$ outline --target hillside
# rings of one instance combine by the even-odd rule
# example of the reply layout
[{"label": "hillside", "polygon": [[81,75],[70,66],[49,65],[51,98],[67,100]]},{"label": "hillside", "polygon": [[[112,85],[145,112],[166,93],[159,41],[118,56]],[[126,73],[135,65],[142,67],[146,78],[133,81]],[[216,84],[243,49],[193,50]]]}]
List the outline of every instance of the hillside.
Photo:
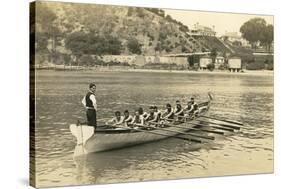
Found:
[{"label": "hillside", "polygon": [[195,39],[205,46],[208,50],[214,49],[218,49],[216,50],[223,53],[233,53],[232,49],[230,49],[222,42],[216,37],[212,36],[196,36]]},{"label": "hillside", "polygon": [[79,32],[86,33],[93,33],[100,36],[111,36],[117,38],[121,42],[122,46],[121,54],[133,54],[128,49],[127,45],[129,40],[137,40],[141,47],[141,53],[148,55],[174,53],[191,52],[202,51],[203,46],[193,38],[187,34],[188,28],[180,23],[175,21],[169,16],[164,16],[164,14],[157,14],[157,11],[161,12],[163,10],[155,9],[150,9],[130,7],[114,6],[110,6],[86,4],[60,3],[56,2],[37,2],[37,17],[47,16],[42,13],[48,9],[55,19],[51,21],[37,19],[37,24],[36,28],[38,33],[53,32],[48,30],[55,27],[53,36],[55,35],[58,41],[55,45],[56,50],[64,48],[64,42],[71,34]]}]

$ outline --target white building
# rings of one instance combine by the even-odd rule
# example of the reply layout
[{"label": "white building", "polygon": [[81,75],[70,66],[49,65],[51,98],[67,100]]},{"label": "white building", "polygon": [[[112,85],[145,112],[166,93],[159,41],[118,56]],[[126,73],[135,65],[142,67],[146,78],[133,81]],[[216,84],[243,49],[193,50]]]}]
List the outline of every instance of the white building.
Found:
[{"label": "white building", "polygon": [[232,57],[228,59],[228,67],[230,72],[239,72],[242,68],[242,62],[240,57]]},{"label": "white building", "polygon": [[251,47],[250,43],[239,34],[237,33],[239,32],[225,32],[225,33],[221,38],[225,40],[227,40],[233,44],[236,42],[236,43],[240,43],[241,46],[246,47]]},{"label": "white building", "polygon": [[215,36],[216,34],[216,32],[214,30],[214,26],[211,28],[206,26],[200,25],[198,24],[200,23],[196,23],[193,28],[190,29],[190,32],[188,32],[189,35],[196,36]]},{"label": "white building", "polygon": [[200,70],[203,69],[201,70],[207,69],[207,65],[212,63],[212,58],[208,56],[204,56],[200,58],[199,63],[199,68]]},{"label": "white building", "polygon": [[215,60],[215,69],[218,69],[222,64],[223,66],[225,62],[225,58],[222,56],[217,56]]}]

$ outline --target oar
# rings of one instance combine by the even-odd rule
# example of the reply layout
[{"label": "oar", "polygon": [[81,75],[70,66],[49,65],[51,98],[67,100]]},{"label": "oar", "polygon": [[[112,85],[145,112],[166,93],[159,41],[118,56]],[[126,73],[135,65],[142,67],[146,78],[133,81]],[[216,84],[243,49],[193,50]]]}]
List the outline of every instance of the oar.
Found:
[{"label": "oar", "polygon": [[[188,129],[191,129],[189,130],[201,131],[209,133],[220,134],[220,135],[224,135],[224,132],[220,131],[215,131],[203,129],[198,129],[193,127]],[[173,127],[181,128],[185,128],[187,127],[183,127],[175,125]],[[197,126],[197,124],[189,123],[186,124],[190,124],[196,126]]]},{"label": "oar", "polygon": [[[194,124],[196,123],[185,122],[188,124],[191,124],[197,126],[205,127],[209,127],[222,130],[230,132],[234,132],[234,130],[229,128],[221,127],[216,126],[204,125],[198,123]],[[173,119],[163,119],[165,120],[174,121]],[[189,117],[181,116],[183,118],[187,118]]]},{"label": "oar", "polygon": [[[180,126],[176,125],[170,125],[173,127],[187,129],[198,131],[200,131],[204,132],[217,134],[224,135],[224,132],[220,131],[213,131],[204,129],[190,128]],[[183,123],[190,124],[197,126],[197,124],[194,124],[185,122]],[[149,122],[152,123],[154,122]],[[165,125],[167,125],[166,123]]]},{"label": "oar", "polygon": [[[167,131],[176,133],[181,134],[187,135],[195,137],[202,138],[206,139],[213,140],[216,138],[212,136],[205,136],[199,135],[188,133],[183,132],[179,131],[171,130],[173,129],[162,128],[156,127],[146,126],[146,127],[155,129]],[[166,125],[171,127],[173,126],[164,123],[164,125]],[[156,124],[158,124],[157,122]]]},{"label": "oar", "polygon": [[216,126],[212,126],[208,125],[196,124],[199,126],[205,127],[209,127],[217,129],[226,131],[231,132],[235,132],[233,129]]},{"label": "oar", "polygon": [[99,118],[101,119],[97,119],[97,121],[101,121],[113,119],[111,118]]},{"label": "oar", "polygon": [[215,120],[217,120],[230,123],[234,124],[241,125],[241,126],[245,124],[242,123],[237,121],[224,119],[222,118],[216,118],[202,115],[201,117],[209,118]]},{"label": "oar", "polygon": [[203,120],[198,120],[205,123],[207,123],[221,126],[226,127],[237,130],[240,130],[240,127],[239,126],[229,125],[217,123]]},{"label": "oar", "polygon": [[[149,133],[157,135],[165,136],[175,138],[189,141],[193,142],[202,143],[202,141],[195,139],[184,137],[177,136],[173,136],[161,133],[151,131],[138,129],[134,128],[127,128],[129,129],[142,132]],[[117,128],[123,128],[125,127],[121,127],[115,126]],[[134,125],[139,126],[141,125],[134,124]],[[144,126],[143,126],[141,127],[146,127]]]}]

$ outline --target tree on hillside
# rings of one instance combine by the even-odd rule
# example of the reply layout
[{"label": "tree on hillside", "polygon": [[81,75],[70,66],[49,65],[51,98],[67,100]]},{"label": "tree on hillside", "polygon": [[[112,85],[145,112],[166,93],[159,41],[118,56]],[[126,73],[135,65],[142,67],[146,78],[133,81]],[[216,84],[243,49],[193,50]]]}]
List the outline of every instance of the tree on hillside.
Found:
[{"label": "tree on hillside", "polygon": [[188,32],[189,30],[189,28],[185,25],[181,24],[179,28],[180,31],[184,32]]},{"label": "tree on hillside", "polygon": [[88,40],[88,35],[82,32],[74,32],[66,37],[65,44],[66,48],[72,51],[73,54],[76,55],[86,53],[88,46],[89,38]]},{"label": "tree on hillside", "polygon": [[154,13],[162,17],[165,17],[165,13],[164,10],[155,8],[145,8],[145,9]]},{"label": "tree on hillside", "polygon": [[93,66],[94,64],[94,58],[93,60],[92,56],[88,55],[82,55],[79,60],[81,64],[81,65],[88,66]]},{"label": "tree on hillside", "polygon": [[173,22],[174,21],[172,17],[171,16],[167,14],[165,18],[166,18],[167,21]]},{"label": "tree on hillside", "polygon": [[133,7],[129,7],[128,9],[127,16],[129,17],[133,15],[134,9]]},{"label": "tree on hillside", "polygon": [[137,8],[139,7],[135,8],[136,13],[138,17],[143,18],[145,17],[145,12],[144,14],[143,8]]},{"label": "tree on hillside", "polygon": [[141,48],[142,45],[139,43],[137,39],[133,38],[132,38],[128,40],[127,45],[129,51],[134,54],[140,54],[142,53]]},{"label": "tree on hillside", "polygon": [[249,41],[252,46],[252,48],[256,48],[256,43],[261,40],[263,34],[266,27],[266,22],[264,19],[260,18],[253,18],[246,22],[241,26],[240,31],[242,33],[242,37]]},{"label": "tree on hillside", "polygon": [[[104,41],[107,48],[105,52],[108,54],[115,55],[120,55],[123,48],[122,45],[121,41],[116,37],[108,35],[107,36],[106,35],[104,39],[103,42]],[[102,45],[102,41],[101,43],[100,45]]]},{"label": "tree on hillside", "polygon": [[108,35],[103,36],[99,35],[94,32],[89,33],[79,32],[75,32],[66,37],[65,44],[66,48],[71,50],[74,55],[90,54],[93,55],[93,54],[98,55],[108,54],[113,55],[118,55],[121,53],[122,47],[121,41],[116,37],[115,37]]},{"label": "tree on hillside", "polygon": [[48,47],[47,49],[48,41],[48,37],[43,33],[36,33],[35,38],[36,49],[37,53],[43,53],[41,54],[48,53]]},{"label": "tree on hillside", "polygon": [[218,53],[217,54],[217,50],[218,49],[215,48],[211,49],[211,51],[210,55],[212,59],[212,63],[215,63],[216,58]]},{"label": "tree on hillside", "polygon": [[267,25],[264,29],[264,30],[261,35],[261,40],[260,38],[261,43],[265,46],[268,51],[270,51],[271,45],[273,41],[274,34],[273,33],[274,30],[273,25],[269,24],[271,25]]},{"label": "tree on hillside", "polygon": [[[57,16],[49,7],[45,5],[40,3],[36,8],[36,21],[39,26],[42,29],[37,32],[40,33],[36,38],[36,42],[40,42],[36,45],[41,50],[45,48],[46,45],[46,49],[47,47],[49,38],[50,40],[51,38],[51,50],[50,48],[52,55],[52,62],[55,62],[56,58],[54,57],[57,53],[56,48],[59,42],[59,38],[61,34],[61,33],[55,22],[56,22]],[[45,45],[42,47],[39,45]]]}]

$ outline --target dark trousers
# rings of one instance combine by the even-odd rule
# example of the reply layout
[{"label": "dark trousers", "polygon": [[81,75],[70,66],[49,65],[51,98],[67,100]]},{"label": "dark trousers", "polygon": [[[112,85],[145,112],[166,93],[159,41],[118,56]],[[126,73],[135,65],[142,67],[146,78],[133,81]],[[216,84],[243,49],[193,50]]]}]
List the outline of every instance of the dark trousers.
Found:
[{"label": "dark trousers", "polygon": [[97,124],[96,117],[96,110],[94,109],[87,109],[86,113],[87,117],[87,121],[89,126],[94,126],[96,129]]}]

